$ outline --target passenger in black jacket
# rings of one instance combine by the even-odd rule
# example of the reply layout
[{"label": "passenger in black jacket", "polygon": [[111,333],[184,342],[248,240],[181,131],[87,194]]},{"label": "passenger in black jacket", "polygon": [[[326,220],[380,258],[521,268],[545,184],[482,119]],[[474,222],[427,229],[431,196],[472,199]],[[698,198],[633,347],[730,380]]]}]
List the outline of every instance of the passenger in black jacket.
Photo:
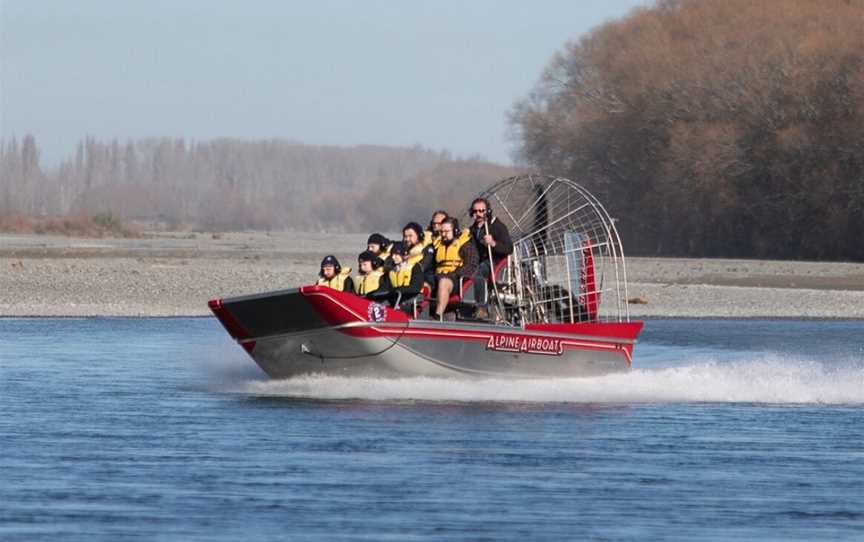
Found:
[{"label": "passenger in black jacket", "polygon": [[475,244],[480,262],[474,280],[474,294],[477,305],[476,317],[484,319],[488,317],[488,300],[487,285],[495,265],[513,252],[513,245],[509,231],[505,224],[492,215],[491,207],[485,198],[479,197],[471,203],[470,212],[474,221],[470,228],[471,236]]},{"label": "passenger in black jacket", "polygon": [[413,302],[415,297],[420,294],[424,281],[424,275],[420,263],[413,263],[408,260],[409,249],[403,242],[396,242],[392,244],[391,253],[393,267],[388,273],[388,285],[390,289],[389,300],[392,306],[413,315]]},{"label": "passenger in black jacket", "polygon": [[424,233],[422,228],[417,222],[411,222],[406,224],[402,231],[403,241],[408,251],[406,258],[411,263],[419,263],[423,272],[424,280],[430,287],[434,284],[435,266],[435,250],[432,245],[431,240],[428,244],[424,242]]},{"label": "passenger in black jacket", "polygon": [[358,257],[358,267],[359,275],[355,282],[355,294],[371,300],[378,300],[387,299],[390,290],[388,274],[383,271],[383,261],[378,257],[369,251],[364,251]]}]

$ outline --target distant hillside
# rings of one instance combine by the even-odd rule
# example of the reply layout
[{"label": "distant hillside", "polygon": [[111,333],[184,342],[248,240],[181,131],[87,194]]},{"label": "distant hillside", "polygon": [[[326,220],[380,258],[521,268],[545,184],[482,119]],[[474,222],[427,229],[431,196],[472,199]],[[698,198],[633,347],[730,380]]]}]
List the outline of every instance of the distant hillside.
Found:
[{"label": "distant hillside", "polygon": [[50,172],[40,169],[38,144],[31,135],[0,143],[0,215],[55,216],[73,214],[109,214],[124,220],[135,220],[214,230],[241,229],[275,229],[349,231],[380,229],[396,230],[408,219],[425,221],[433,208],[451,205],[463,208],[471,196],[498,178],[512,174],[510,169],[475,160],[453,160],[448,152],[434,151],[420,147],[402,148],[376,146],[336,147],[306,145],[279,140],[249,141],[226,139],[194,143],[181,139],[155,139],[120,143],[116,141],[104,142],[89,138],[79,144],[75,155]]},{"label": "distant hillside", "polygon": [[618,219],[625,245],[632,252],[667,255],[842,259],[864,260],[864,59],[864,0],[663,0],[601,26],[563,48],[551,61],[531,95],[514,108],[512,116],[524,159],[535,168],[575,179],[595,191]]}]

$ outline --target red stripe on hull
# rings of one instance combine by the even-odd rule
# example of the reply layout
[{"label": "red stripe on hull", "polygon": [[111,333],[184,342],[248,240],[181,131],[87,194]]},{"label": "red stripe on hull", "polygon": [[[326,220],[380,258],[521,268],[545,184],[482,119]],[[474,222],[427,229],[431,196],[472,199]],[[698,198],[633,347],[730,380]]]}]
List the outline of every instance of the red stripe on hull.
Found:
[{"label": "red stripe on hull", "polygon": [[[526,353],[544,355],[559,355],[566,350],[617,351],[631,365],[634,343],[643,326],[642,322],[601,323],[593,322],[570,324],[530,324],[523,328],[490,327],[490,329],[453,329],[424,327],[423,320],[410,320],[404,312],[381,306],[382,311],[371,311],[369,301],[357,296],[319,286],[307,286],[300,289],[301,293],[320,316],[331,326],[347,326],[338,330],[342,333],[357,338],[395,338],[482,342],[493,344],[509,342],[534,344],[538,341],[554,341],[556,351],[530,351]],[[232,336],[251,354],[256,345],[250,334],[224,305],[220,298],[209,301],[209,307]],[[350,324],[366,324],[354,328]]]},{"label": "red stripe on hull", "polygon": [[[340,325],[352,322],[366,322],[375,321],[369,313],[370,301],[358,296],[341,292],[325,287],[316,285],[303,287],[299,290],[307,299],[309,303],[321,316],[327,322],[332,325]],[[379,321],[391,323],[407,323],[409,319],[404,312],[387,307],[381,307],[384,309],[383,318]]]},{"label": "red stripe on hull", "polygon": [[524,328],[528,331],[532,331],[544,333],[557,333],[595,336],[599,337],[631,340],[635,340],[641,331],[644,323],[640,321],[632,322],[607,322],[595,323],[589,322],[569,324],[570,323],[538,324],[529,324]]},{"label": "red stripe on hull", "polygon": [[[540,334],[573,335],[596,337],[596,340],[559,337],[562,345],[568,349],[585,349],[606,351],[619,349],[629,364],[632,360],[633,344],[629,342],[635,340],[643,326],[643,322],[612,322],[608,323],[587,322],[571,324],[528,324],[524,331]],[[484,330],[455,330],[409,327],[409,318],[402,311],[386,308],[381,323],[406,325],[396,328],[380,326],[346,327],[341,332],[354,337],[363,338],[393,337],[420,338],[447,340],[489,341],[491,337],[503,335],[524,338],[534,338],[506,328]],[[357,296],[318,286],[301,287],[301,292],[324,320],[333,325],[375,321],[369,315],[370,302]],[[422,321],[414,320],[413,323],[422,325]]]},{"label": "red stripe on hull", "polygon": [[208,306],[232,337],[238,341],[249,338],[250,334],[237,320],[231,312],[225,308],[222,299],[213,299],[208,302]]}]

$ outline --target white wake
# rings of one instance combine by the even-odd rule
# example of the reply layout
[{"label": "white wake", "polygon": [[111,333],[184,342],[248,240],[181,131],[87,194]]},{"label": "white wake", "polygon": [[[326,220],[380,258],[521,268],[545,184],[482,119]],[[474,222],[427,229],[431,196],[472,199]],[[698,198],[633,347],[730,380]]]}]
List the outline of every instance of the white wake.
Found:
[{"label": "white wake", "polygon": [[628,373],[589,378],[526,380],[493,379],[483,380],[458,380],[435,378],[388,379],[311,376],[282,380],[243,381],[230,386],[227,391],[251,395],[340,400],[362,400],[385,401],[392,400],[486,402],[631,403],[689,403],[693,402],[795,404],[864,404],[864,365],[860,360],[828,365],[813,361],[768,356],[744,361],[704,361],[664,368],[636,369]]}]

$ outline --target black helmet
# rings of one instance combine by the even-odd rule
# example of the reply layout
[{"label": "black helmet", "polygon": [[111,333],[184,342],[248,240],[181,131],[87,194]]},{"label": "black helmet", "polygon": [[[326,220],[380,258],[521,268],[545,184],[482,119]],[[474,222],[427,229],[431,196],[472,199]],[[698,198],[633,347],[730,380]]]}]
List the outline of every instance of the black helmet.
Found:
[{"label": "black helmet", "polygon": [[377,259],[376,255],[370,251],[367,250],[362,252],[358,256],[358,262],[362,262],[366,261],[373,262]]},{"label": "black helmet", "polygon": [[392,244],[390,252],[392,254],[399,254],[403,256],[409,253],[409,248],[407,244],[403,242],[397,241]]},{"label": "black helmet", "polygon": [[327,255],[321,262],[320,268],[319,275],[323,277],[323,269],[325,265],[332,265],[334,268],[335,274],[339,274],[341,271],[341,266],[336,257],[332,255]]},{"label": "black helmet", "polygon": [[367,245],[370,244],[377,244],[383,249],[390,244],[390,240],[385,237],[379,233],[374,233],[369,236],[367,241]]}]

